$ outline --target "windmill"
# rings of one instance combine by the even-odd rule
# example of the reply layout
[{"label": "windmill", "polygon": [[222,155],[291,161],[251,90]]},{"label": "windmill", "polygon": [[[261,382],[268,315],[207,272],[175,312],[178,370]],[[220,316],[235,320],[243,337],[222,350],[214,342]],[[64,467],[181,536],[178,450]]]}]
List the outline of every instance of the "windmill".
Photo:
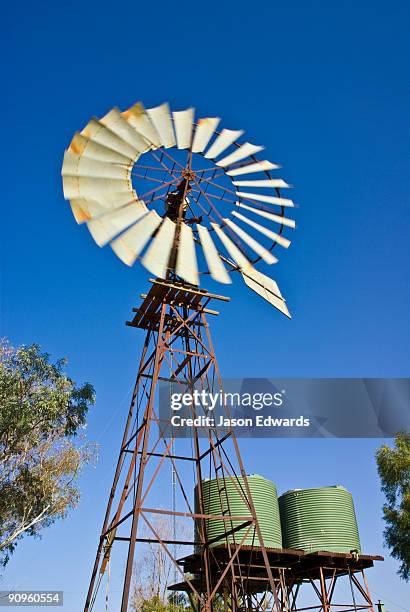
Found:
[{"label": "windmill", "polygon": [[[221,388],[222,383],[207,320],[219,313],[208,305],[230,299],[202,288],[208,276],[219,283],[230,284],[234,273],[240,276],[247,287],[289,318],[289,311],[276,281],[254,265],[270,266],[278,262],[278,250],[289,248],[288,230],[295,227],[295,221],[286,214],[295,204],[281,193],[290,186],[274,174],[279,166],[258,156],[264,147],[240,141],[244,131],[220,128],[220,118],[194,118],[194,108],[171,112],[167,103],[146,110],[140,102],[123,112],[115,108],[100,119],[92,119],[81,132],[76,133],[64,156],[62,171],[64,194],[78,223],[85,224],[98,246],[108,245],[123,262],[131,267],[137,260],[155,277],[128,325],[145,330],[145,341],[99,542],[84,611],[92,609],[114,547],[127,545],[121,612],[127,611],[136,546],[143,542],[161,546],[182,578],[181,589],[186,591],[195,610],[213,610],[215,598],[221,596],[230,610],[265,610],[267,592],[272,599],[272,610],[282,611],[287,594],[281,568],[273,571],[263,540],[237,440],[232,428],[222,437],[216,427],[209,427],[203,440],[194,431],[191,443],[177,455],[173,437],[164,436],[157,413],[156,396],[159,381],[184,384],[189,391],[197,384],[203,389]],[[247,506],[246,517],[233,516],[228,506],[217,516],[204,512],[201,483],[206,476],[232,480]],[[158,530],[152,517],[159,516],[196,520],[197,538],[165,538]],[[155,492],[166,463],[171,464],[178,491],[180,509],[164,507]],[[187,576],[174,552],[175,545],[195,547],[195,574]],[[206,521],[219,519],[226,526],[224,547],[212,547],[206,532]],[[243,564],[244,542],[250,533],[258,542],[257,552],[259,577],[251,575],[249,555]],[[198,508],[192,506],[193,484],[197,486]],[[188,462],[194,468],[190,482],[185,467]]]}]

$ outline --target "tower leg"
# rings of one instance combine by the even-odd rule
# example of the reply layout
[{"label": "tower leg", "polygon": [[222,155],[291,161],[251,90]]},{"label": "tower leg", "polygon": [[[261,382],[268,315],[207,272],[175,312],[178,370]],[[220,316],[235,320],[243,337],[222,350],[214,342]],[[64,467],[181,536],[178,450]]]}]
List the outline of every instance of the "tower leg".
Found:
[{"label": "tower leg", "polygon": [[329,612],[330,608],[329,600],[328,599],[328,594],[326,586],[325,578],[324,577],[323,568],[320,568],[320,576],[321,596],[322,602],[323,612]]},{"label": "tower leg", "polygon": [[84,610],[86,612],[90,609],[95,584],[105,540],[104,534],[106,533],[113,501],[115,497],[118,482],[125,459],[125,448],[134,415],[137,396],[143,366],[146,356],[150,338],[148,333],[145,341],[139,366],[136,382],[134,386],[131,402],[127,418],[122,440],[114,477],[107,505],[100,537],[95,560],[93,568]]}]

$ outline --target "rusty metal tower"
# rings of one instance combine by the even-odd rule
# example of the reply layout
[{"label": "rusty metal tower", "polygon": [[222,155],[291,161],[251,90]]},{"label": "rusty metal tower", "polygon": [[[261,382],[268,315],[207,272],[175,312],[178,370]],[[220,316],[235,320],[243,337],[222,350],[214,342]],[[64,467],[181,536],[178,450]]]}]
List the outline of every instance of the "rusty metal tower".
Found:
[{"label": "rusty metal tower", "polygon": [[[229,592],[235,610],[241,610],[247,598],[247,569],[238,559],[236,547],[230,543],[230,537],[239,532],[236,543],[239,547],[252,532],[258,540],[262,538],[238,445],[232,430],[221,438],[216,427],[204,427],[205,437],[200,438],[194,428],[192,439],[183,446],[184,454],[172,454],[173,439],[159,414],[156,400],[159,382],[175,382],[189,390],[194,387],[210,391],[221,388],[221,380],[206,317],[218,314],[208,305],[226,298],[173,281],[152,280],[152,287],[128,325],[146,330],[146,339],[138,370],[137,379],[101,535],[87,602],[85,609],[89,610],[95,588],[109,558],[112,544],[117,541],[127,542],[128,549],[121,610],[126,610],[129,598],[135,548],[138,542],[154,542],[162,547],[188,586],[187,592],[194,606],[202,610],[213,610],[212,602],[222,589]],[[202,497],[202,480],[206,477],[230,478],[234,480],[248,507],[248,512],[241,517],[231,515],[229,508],[223,508],[223,513],[218,515],[205,514]],[[226,540],[230,558],[215,571],[216,557],[205,531],[205,520],[223,520],[226,524]],[[176,517],[183,525],[189,518],[197,523],[197,540],[191,536],[176,540],[165,538],[152,519],[157,516]],[[202,576],[205,585],[195,586],[196,578],[190,579],[176,558],[173,549],[174,545],[200,549],[200,566],[197,574]],[[169,464],[174,468],[181,500],[177,511],[172,508],[170,488],[167,492],[159,474]],[[275,582],[264,550],[269,590],[276,591]],[[192,492],[196,484],[198,494],[197,509],[192,501]],[[205,411],[196,409],[192,416],[205,415]],[[158,504],[158,485],[164,499]],[[231,527],[233,521],[241,523],[235,527]],[[240,482],[237,476],[242,476],[244,484]],[[177,529],[178,535],[184,529]]]}]

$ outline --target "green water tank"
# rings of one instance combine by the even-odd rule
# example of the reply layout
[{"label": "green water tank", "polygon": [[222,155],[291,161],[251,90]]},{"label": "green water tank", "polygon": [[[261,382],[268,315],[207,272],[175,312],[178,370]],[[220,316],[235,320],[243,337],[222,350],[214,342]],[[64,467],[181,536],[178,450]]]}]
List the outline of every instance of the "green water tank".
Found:
[{"label": "green water tank", "polygon": [[[280,518],[276,486],[270,481],[258,475],[251,475],[247,477],[265,546],[275,548],[281,548],[282,544]],[[241,487],[245,491],[244,481],[242,477],[235,478],[231,477],[204,480],[202,484],[203,492],[204,514],[240,516],[244,517],[250,516],[250,512],[244,499],[237,487]],[[208,540],[216,540],[210,546],[226,544],[225,532],[240,525],[243,521],[224,521],[220,519],[205,519],[205,527],[207,532]],[[259,540],[253,526],[243,544],[259,546]],[[227,537],[230,543],[240,543],[248,528],[244,528]],[[199,513],[199,502],[196,488],[195,495],[195,504],[196,512]],[[200,541],[198,526],[201,520],[198,518],[196,525],[196,540]]]},{"label": "green water tank", "polygon": [[308,552],[322,551],[339,552],[349,552],[356,549],[360,554],[360,543],[357,522],[351,493],[340,485],[327,487],[291,490],[279,497],[279,504],[284,548],[295,548],[302,549]]}]

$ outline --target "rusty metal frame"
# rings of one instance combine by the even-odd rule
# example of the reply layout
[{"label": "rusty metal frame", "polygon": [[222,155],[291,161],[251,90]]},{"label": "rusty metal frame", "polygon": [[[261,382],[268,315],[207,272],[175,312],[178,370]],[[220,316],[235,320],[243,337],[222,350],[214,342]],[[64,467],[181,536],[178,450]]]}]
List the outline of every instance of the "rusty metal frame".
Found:
[{"label": "rusty metal frame", "polygon": [[[313,576],[306,575],[305,578],[293,583],[288,579],[287,601],[282,599],[283,610],[289,610],[289,612],[305,612],[309,611],[326,612],[355,612],[366,610],[369,612],[374,612],[374,608],[366,580],[364,571],[352,568],[342,571],[337,568],[333,568],[322,566],[317,567]],[[333,601],[335,589],[339,581],[348,579],[352,588],[351,593],[351,599],[346,596],[346,600],[342,603]],[[302,595],[306,595],[306,590],[310,586],[310,592],[318,600],[316,604],[308,605],[299,605],[298,601]]]}]

